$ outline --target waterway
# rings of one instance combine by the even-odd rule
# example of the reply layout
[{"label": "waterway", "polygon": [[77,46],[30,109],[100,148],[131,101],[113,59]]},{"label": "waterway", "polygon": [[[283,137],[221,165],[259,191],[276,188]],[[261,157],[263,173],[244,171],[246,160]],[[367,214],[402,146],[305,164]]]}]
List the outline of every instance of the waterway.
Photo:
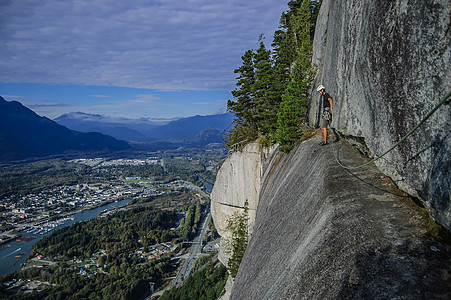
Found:
[{"label": "waterway", "polygon": [[212,184],[205,180],[204,179],[203,177],[199,176],[198,178],[198,182],[204,181],[203,182],[204,186],[206,191],[211,192],[213,188],[213,184]]},{"label": "waterway", "polygon": [[213,188],[213,185],[210,183],[206,181],[205,180],[204,185],[206,189],[206,191],[211,192]]},{"label": "waterway", "polygon": [[123,200],[108,204],[92,209],[87,210],[74,214],[70,218],[66,218],[57,226],[53,227],[44,234],[22,231],[20,233],[25,240],[16,240],[0,246],[0,276],[20,270],[21,264],[25,262],[27,257],[31,252],[32,246],[44,236],[52,233],[52,231],[69,226],[75,223],[91,219],[95,217],[103,211],[120,207],[127,205],[132,200],[130,199]]}]

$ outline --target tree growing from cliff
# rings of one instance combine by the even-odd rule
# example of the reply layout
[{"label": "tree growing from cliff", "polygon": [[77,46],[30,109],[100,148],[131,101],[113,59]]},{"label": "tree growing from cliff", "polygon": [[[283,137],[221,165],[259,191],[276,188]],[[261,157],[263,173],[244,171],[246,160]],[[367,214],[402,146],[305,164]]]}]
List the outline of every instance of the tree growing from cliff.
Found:
[{"label": "tree growing from cliff", "polygon": [[239,73],[237,87],[231,94],[236,98],[228,101],[228,111],[235,113],[234,128],[227,133],[224,144],[230,148],[239,149],[247,143],[258,138],[262,144],[281,143],[284,152],[290,150],[302,132],[298,126],[306,119],[308,104],[308,97],[313,75],[310,61],[312,53],[312,43],[316,21],[321,1],[309,0],[294,0],[288,2],[289,10],[283,13],[279,25],[279,29],[275,32],[272,46],[272,52],[265,47],[261,35],[259,41],[260,46],[256,51],[248,50],[243,56],[243,65],[234,72]]},{"label": "tree growing from cliff", "polygon": [[308,96],[311,83],[313,79],[313,73],[311,63],[312,44],[310,35],[311,25],[310,19],[311,15],[310,8],[311,0],[303,0],[299,7],[292,11],[288,20],[290,24],[286,36],[286,44],[291,45],[295,51],[295,61],[291,71],[291,80],[288,84],[279,107],[277,123],[277,141],[280,145],[280,150],[284,152],[290,152],[296,141],[302,134],[305,128],[302,124],[307,118],[309,100]]},{"label": "tree growing from cliff", "polygon": [[260,38],[260,46],[256,51],[254,63],[255,69],[255,101],[257,105],[257,118],[258,132],[260,136],[267,136],[274,132],[277,112],[277,107],[278,103],[275,96],[272,92],[272,87],[274,80],[274,71],[271,58],[271,51],[267,49],[263,41],[263,35]]},{"label": "tree growing from cliff", "polygon": [[234,73],[238,73],[238,81],[236,85],[238,87],[230,93],[236,98],[236,101],[229,100],[227,105],[229,110],[233,112],[240,123],[246,123],[251,126],[251,125],[255,124],[254,118],[256,105],[254,99],[255,89],[254,52],[251,50],[247,50],[242,57],[242,66],[234,70]]},{"label": "tree growing from cliff", "polygon": [[242,65],[233,72],[239,74],[237,78],[237,88],[231,92],[236,101],[228,100],[227,109],[235,114],[234,126],[228,133],[225,143],[230,146],[244,140],[245,141],[249,141],[255,139],[257,136],[257,129],[256,118],[257,106],[255,102],[255,81],[254,58],[254,52],[251,50],[247,50],[242,57]]},{"label": "tree growing from cliff", "polygon": [[[293,77],[293,81],[289,83],[286,92],[283,96],[277,116],[277,139],[280,151],[287,153],[291,151],[299,137],[302,135],[304,126],[302,125],[305,108],[303,99],[298,96],[301,92],[297,79]],[[296,64],[295,70],[300,69]]]},{"label": "tree growing from cliff", "polygon": [[231,234],[231,239],[229,242],[230,248],[229,250],[231,255],[228,261],[228,270],[233,279],[235,278],[238,272],[239,267],[244,256],[245,251],[247,247],[250,236],[248,227],[249,225],[249,215],[248,210],[249,204],[247,198],[244,205],[244,211],[241,213],[235,212],[227,221],[227,228]]}]

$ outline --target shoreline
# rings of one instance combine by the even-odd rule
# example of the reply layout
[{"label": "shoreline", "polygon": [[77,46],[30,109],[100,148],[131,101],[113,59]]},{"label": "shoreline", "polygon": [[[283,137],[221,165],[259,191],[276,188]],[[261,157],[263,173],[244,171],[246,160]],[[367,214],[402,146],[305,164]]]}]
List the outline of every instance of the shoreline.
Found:
[{"label": "shoreline", "polygon": [[[70,213],[61,214],[55,221],[65,218],[73,216],[74,218],[58,225],[64,226],[56,229],[51,226],[48,226],[50,230],[42,233],[31,232],[28,236],[25,230],[32,228],[28,224],[25,228],[24,224],[19,225],[24,230],[20,237],[15,237],[9,240],[12,246],[10,251],[6,249],[9,248],[4,246],[0,248],[2,251],[6,251],[3,258],[7,256],[12,256],[6,260],[9,260],[6,262],[5,268],[11,268],[11,270],[7,269],[7,273],[0,275],[0,277],[22,270],[25,265],[29,262],[30,257],[28,257],[31,252],[34,243],[46,235],[50,234],[54,231],[74,224],[77,222],[83,222],[87,220],[96,218],[101,215],[101,212],[106,209],[109,211],[118,208],[113,204],[116,202],[122,202],[122,205],[117,207],[123,207],[131,201],[132,197],[124,197],[120,199],[111,199],[88,207],[80,208]],[[44,222],[40,219],[39,224],[44,223],[42,226],[47,228]],[[16,248],[21,246],[22,250],[20,253]],[[24,244],[17,245],[16,242],[23,242]],[[15,255],[22,254],[25,254],[17,258]],[[16,265],[20,264],[20,267],[17,269]],[[19,252],[12,255],[10,254],[15,252]],[[22,238],[26,240],[18,241]],[[39,229],[37,225],[35,229]],[[109,208],[105,208],[106,205]]]},{"label": "shoreline", "polygon": [[5,247],[7,247],[2,245],[5,244],[15,240],[17,240],[17,239],[22,237],[22,234],[18,233],[17,235],[6,240],[2,240],[0,243],[0,246]]},{"label": "shoreline", "polygon": [[[45,217],[37,221],[33,221],[17,224],[15,230],[21,231],[26,230],[23,228],[27,227],[38,226],[43,224],[47,222],[52,222],[62,218],[72,216],[78,213],[84,212],[84,211],[93,209],[116,202],[128,199],[133,197],[136,195],[131,195],[127,197],[122,197],[115,199],[107,200],[90,206],[79,208],[75,210],[67,212],[62,213],[56,216],[49,217]],[[17,238],[19,238],[22,236],[19,232],[17,236],[7,241],[9,242]],[[6,243],[6,241],[0,244]]]},{"label": "shoreline", "polygon": [[[57,221],[63,218],[73,216],[78,213],[81,213],[85,211],[94,209],[110,204],[124,200],[128,199],[132,199],[133,195],[130,197],[121,197],[117,199],[111,200],[107,200],[100,203],[95,204],[91,206],[76,209],[75,211],[66,212],[59,215],[58,216],[46,217],[37,221],[33,221],[24,223],[17,224],[14,230],[18,231],[17,234],[7,239],[0,242],[0,247],[5,248],[5,244],[15,241],[21,238],[26,236],[19,232],[25,231],[28,226],[28,228],[32,227],[37,226],[44,224],[48,222],[52,222]],[[99,215],[103,213],[102,211]]]}]

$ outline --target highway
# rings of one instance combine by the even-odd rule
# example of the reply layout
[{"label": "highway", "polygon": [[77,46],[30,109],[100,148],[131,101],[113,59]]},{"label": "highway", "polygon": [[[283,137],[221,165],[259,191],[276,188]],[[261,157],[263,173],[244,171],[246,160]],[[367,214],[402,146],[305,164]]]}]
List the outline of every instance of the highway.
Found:
[{"label": "highway", "polygon": [[209,212],[204,218],[202,225],[202,228],[192,242],[192,246],[190,248],[188,256],[184,264],[181,268],[175,279],[172,283],[172,286],[175,286],[181,282],[189,276],[198,258],[201,254],[203,245],[203,238],[206,232],[207,228],[211,216]]},{"label": "highway", "polygon": [[194,190],[202,196],[208,198],[210,198],[210,195],[203,190],[202,189],[202,188],[190,182],[181,180],[184,184],[188,185],[190,189]]},{"label": "highway", "polygon": [[[197,260],[202,254],[203,242],[205,234],[207,230],[208,224],[211,217],[210,211],[206,215],[203,220],[201,229],[198,233],[196,237],[190,242],[192,245],[189,250],[189,253],[186,255],[187,257],[185,262],[176,276],[171,285],[171,287],[177,286],[177,285],[185,280],[191,273],[194,267]],[[147,300],[157,296],[161,296],[165,290],[161,290],[161,291],[154,293],[150,296],[145,299]]]}]

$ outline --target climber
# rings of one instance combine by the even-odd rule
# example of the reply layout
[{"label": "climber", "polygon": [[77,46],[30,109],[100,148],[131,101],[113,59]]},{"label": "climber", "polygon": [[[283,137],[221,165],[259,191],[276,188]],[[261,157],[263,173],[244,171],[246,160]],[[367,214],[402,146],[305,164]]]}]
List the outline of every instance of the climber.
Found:
[{"label": "climber", "polygon": [[317,88],[318,93],[321,95],[322,99],[320,102],[322,106],[322,113],[320,118],[319,125],[321,129],[322,137],[323,139],[320,145],[327,145],[327,127],[332,116],[333,110],[333,101],[331,97],[326,91],[324,86],[320,84]]}]

